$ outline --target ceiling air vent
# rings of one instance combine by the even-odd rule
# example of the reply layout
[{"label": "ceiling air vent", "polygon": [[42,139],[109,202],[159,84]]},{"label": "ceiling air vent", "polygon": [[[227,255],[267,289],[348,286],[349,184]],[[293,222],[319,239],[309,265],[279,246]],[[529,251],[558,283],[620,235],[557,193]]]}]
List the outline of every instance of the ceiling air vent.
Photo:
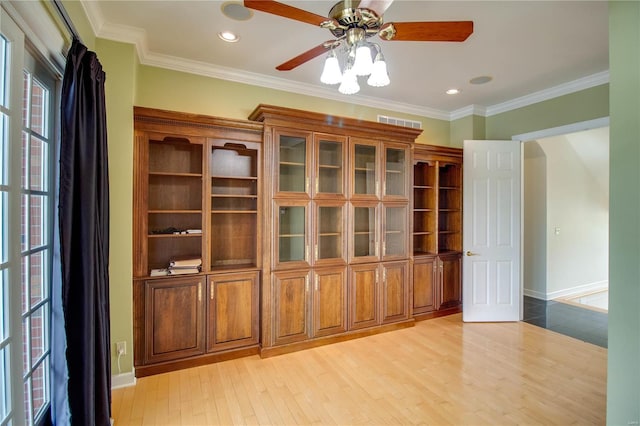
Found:
[{"label": "ceiling air vent", "polygon": [[420,121],[416,121],[387,116],[381,115],[377,116],[379,124],[380,123],[388,124],[418,129],[422,129],[422,124]]}]

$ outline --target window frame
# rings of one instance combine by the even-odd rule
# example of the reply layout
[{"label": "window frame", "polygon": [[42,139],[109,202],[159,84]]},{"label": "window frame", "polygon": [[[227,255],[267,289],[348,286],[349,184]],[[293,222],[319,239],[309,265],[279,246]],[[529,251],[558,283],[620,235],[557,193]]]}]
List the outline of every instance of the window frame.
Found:
[{"label": "window frame", "polygon": [[[0,78],[0,83],[6,82],[0,93],[4,93],[6,100],[0,98],[0,118],[7,117],[0,145],[0,166],[7,176],[0,176],[0,196],[4,196],[5,203],[0,205],[0,226],[6,259],[0,258],[0,299],[4,307],[0,313],[0,325],[7,329],[5,334],[0,331],[0,426],[11,424],[41,424],[50,422],[51,392],[51,310],[54,214],[56,199],[56,156],[59,139],[58,113],[60,102],[60,86],[61,72],[41,56],[4,8],[0,7],[0,37],[6,41],[6,61],[0,60],[0,71],[6,79]],[[46,170],[40,168],[40,173],[46,175],[47,187],[34,190],[30,188],[25,189],[22,184],[24,115],[24,74],[25,70],[49,92],[47,132],[42,132],[46,139],[48,157]],[[23,251],[22,238],[23,230],[22,223],[23,215],[22,200],[33,196],[40,197],[44,201],[40,209],[42,224],[47,229],[40,229],[40,244],[34,247],[29,243]],[[46,253],[41,260],[39,273],[41,277],[40,286],[44,298],[32,305],[30,293],[28,307],[23,313],[23,258]],[[48,376],[42,384],[46,399],[38,412],[25,415],[25,382],[42,364]],[[23,347],[23,321],[29,314],[40,312],[42,308],[42,330],[40,335],[45,347],[34,361],[30,341],[27,352]],[[24,364],[26,354],[29,359],[29,370],[25,373]],[[29,133],[27,154],[31,148],[31,131]],[[28,161],[26,174],[32,172]],[[33,399],[33,393],[29,393],[29,399]],[[27,210],[25,218],[31,215]]]}]

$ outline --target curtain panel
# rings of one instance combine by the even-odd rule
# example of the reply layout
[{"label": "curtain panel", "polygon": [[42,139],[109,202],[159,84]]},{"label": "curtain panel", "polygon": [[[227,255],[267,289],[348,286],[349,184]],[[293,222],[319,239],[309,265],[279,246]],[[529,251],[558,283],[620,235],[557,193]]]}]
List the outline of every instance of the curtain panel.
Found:
[{"label": "curtain panel", "polygon": [[109,425],[111,405],[111,375],[109,301],[109,195],[107,141],[105,101],[105,73],[95,53],[90,51],[78,40],[74,40],[68,53],[62,89],[59,194],[59,226],[62,306],[67,347],[66,354],[68,405],[71,425]]}]

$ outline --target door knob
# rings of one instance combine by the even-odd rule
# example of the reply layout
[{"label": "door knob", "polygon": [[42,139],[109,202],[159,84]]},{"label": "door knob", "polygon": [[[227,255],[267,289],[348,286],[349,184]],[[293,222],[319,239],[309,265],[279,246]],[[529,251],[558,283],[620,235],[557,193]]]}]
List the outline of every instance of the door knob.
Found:
[{"label": "door knob", "polygon": [[466,251],[465,254],[467,256],[473,256],[477,254],[470,251]]}]

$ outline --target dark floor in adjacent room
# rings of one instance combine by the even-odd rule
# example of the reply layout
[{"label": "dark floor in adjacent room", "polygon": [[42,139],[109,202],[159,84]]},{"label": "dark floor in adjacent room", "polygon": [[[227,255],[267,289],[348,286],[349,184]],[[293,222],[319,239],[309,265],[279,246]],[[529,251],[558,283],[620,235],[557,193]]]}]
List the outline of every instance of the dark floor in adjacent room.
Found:
[{"label": "dark floor in adjacent room", "polygon": [[606,348],[608,341],[608,314],[587,308],[582,308],[574,305],[553,301],[546,301],[526,296],[524,298],[524,317],[522,321],[538,326],[572,337]]}]

